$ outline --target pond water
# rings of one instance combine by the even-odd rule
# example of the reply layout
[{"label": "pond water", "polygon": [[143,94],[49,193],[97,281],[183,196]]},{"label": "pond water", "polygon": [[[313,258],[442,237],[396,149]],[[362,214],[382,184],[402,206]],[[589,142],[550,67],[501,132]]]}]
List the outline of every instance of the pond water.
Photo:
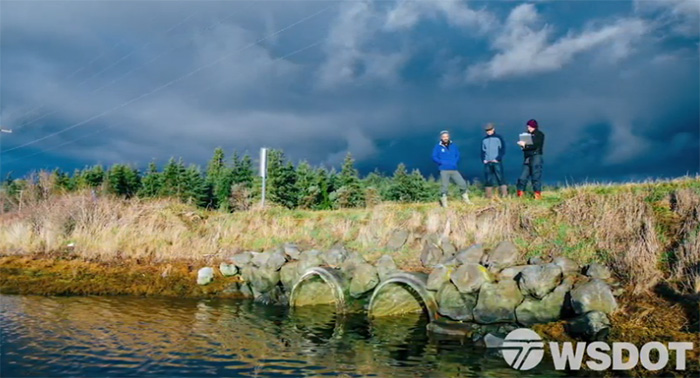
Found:
[{"label": "pond water", "polygon": [[[243,300],[186,300],[122,297],[49,297],[0,295],[0,377],[29,376],[139,376],[150,375],[173,376],[318,376],[329,375],[390,377],[399,376],[451,376],[508,377],[522,374],[509,368],[500,357],[489,350],[453,340],[438,339],[425,333],[426,319],[416,315],[369,322],[365,315],[337,316],[331,307],[304,308],[291,311],[284,307],[266,306]],[[543,363],[536,370],[527,372],[528,376],[551,376],[557,373]]]}]

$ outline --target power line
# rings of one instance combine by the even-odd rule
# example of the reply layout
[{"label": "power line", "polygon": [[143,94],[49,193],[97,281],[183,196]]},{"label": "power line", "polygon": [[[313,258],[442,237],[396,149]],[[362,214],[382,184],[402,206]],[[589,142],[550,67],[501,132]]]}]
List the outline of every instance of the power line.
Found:
[{"label": "power line", "polygon": [[[11,163],[17,161],[22,160],[45,153],[76,142],[90,136],[94,135],[118,125],[113,124],[101,128],[67,141],[58,145],[53,146],[49,148],[43,149],[34,153],[8,160],[4,163]],[[302,48],[293,51],[283,56],[274,59],[273,62],[275,62],[286,59],[290,57],[319,45],[323,42],[323,38]],[[212,89],[213,85],[205,89],[205,92]],[[201,92],[196,95],[201,95]],[[194,95],[190,97],[197,97]],[[10,151],[9,149],[4,152]]]},{"label": "power line", "polygon": [[[146,43],[139,48],[133,49],[101,70],[76,84],[76,86],[80,86],[89,81],[101,75],[108,70],[122,62],[137,52],[146,48],[151,45],[157,40],[163,37],[193,17],[198,11],[194,11],[162,33],[163,35]],[[17,127],[18,129],[27,126],[58,112],[58,110],[53,110],[34,119],[23,123]],[[65,80],[87,67],[93,62],[92,62],[70,75]],[[44,105],[40,105],[34,109],[38,109],[44,107]],[[121,43],[121,41],[114,46],[115,49]],[[28,113],[19,118],[27,117]],[[98,90],[94,90],[90,93],[96,93]],[[100,56],[104,55],[103,52]],[[97,59],[93,59],[94,62]]]}]

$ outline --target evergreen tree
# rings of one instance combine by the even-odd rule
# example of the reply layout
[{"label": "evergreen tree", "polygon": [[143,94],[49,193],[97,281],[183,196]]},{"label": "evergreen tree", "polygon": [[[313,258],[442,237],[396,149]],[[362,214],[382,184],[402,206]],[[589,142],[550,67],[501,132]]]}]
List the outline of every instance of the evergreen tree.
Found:
[{"label": "evergreen tree", "polygon": [[299,207],[306,209],[310,209],[314,207],[320,199],[319,197],[320,192],[314,181],[314,173],[310,165],[306,161],[302,161],[297,165],[296,172],[296,180],[297,192],[299,197],[297,202]]},{"label": "evergreen tree", "polygon": [[313,207],[313,209],[318,210],[328,210],[333,208],[333,203],[330,194],[332,191],[330,180],[330,175],[328,171],[322,167],[317,169],[314,173],[314,187],[317,188],[317,196],[316,203]]},{"label": "evergreen tree", "polygon": [[[225,160],[225,155],[223,149],[219,147],[214,150],[214,155],[208,163],[204,185],[206,185],[205,192],[212,194],[207,202],[207,207],[222,208],[227,211],[232,181],[232,172],[230,168],[226,167]],[[234,164],[236,159],[234,155]]]},{"label": "evergreen tree", "polygon": [[185,171],[186,171],[183,163],[181,159],[177,160],[171,158],[163,169],[160,191],[159,192],[159,196],[168,197],[176,197],[181,198],[181,196],[184,191]]},{"label": "evergreen tree", "polygon": [[246,154],[240,160],[236,159],[236,163],[234,167],[234,176],[233,182],[237,184],[242,184],[248,187],[252,187],[255,175],[253,169],[253,163],[250,155]]},{"label": "evergreen tree", "polygon": [[162,181],[161,173],[158,172],[157,165],[152,161],[149,165],[148,170],[146,174],[142,180],[142,185],[138,194],[142,197],[156,197],[161,191],[162,184],[161,179]]},{"label": "evergreen tree", "polygon": [[364,196],[358,173],[354,166],[354,160],[349,152],[345,158],[341,171],[337,178],[338,187],[335,191],[336,206],[343,208],[364,206]]},{"label": "evergreen tree", "polygon": [[277,168],[275,172],[275,176],[270,178],[268,182],[270,183],[270,199],[274,202],[291,209],[296,207],[298,202],[298,189],[296,185],[296,173],[293,164],[290,162]]},{"label": "evergreen tree", "polygon": [[409,202],[413,201],[413,191],[411,181],[404,163],[400,163],[395,171],[393,175],[389,193],[389,199],[393,201],[405,202]]},{"label": "evergreen tree", "polygon": [[183,202],[201,207],[205,207],[209,204],[211,196],[210,187],[206,182],[202,175],[199,166],[191,165],[185,170],[181,179],[182,181],[182,190],[180,197]]},{"label": "evergreen tree", "polygon": [[71,177],[66,173],[57,168],[52,172],[52,179],[58,189],[65,191],[69,191],[73,190]]},{"label": "evergreen tree", "polygon": [[425,201],[431,198],[428,194],[427,189],[427,183],[424,177],[418,169],[414,169],[409,177],[411,200],[413,202]]}]

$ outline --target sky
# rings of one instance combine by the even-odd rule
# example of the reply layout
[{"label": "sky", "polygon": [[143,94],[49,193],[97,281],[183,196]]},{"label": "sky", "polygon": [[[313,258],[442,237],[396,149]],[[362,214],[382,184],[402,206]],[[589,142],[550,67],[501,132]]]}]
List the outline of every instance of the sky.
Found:
[{"label": "sky", "polygon": [[438,173],[429,156],[441,130],[448,129],[462,154],[460,169],[469,180],[483,176],[479,155],[484,123],[492,122],[508,144],[504,161],[508,181],[515,182],[523,161],[516,142],[528,119],[535,118],[546,135],[544,175],[545,182],[626,181],[700,173],[700,0],[461,1],[457,0],[241,1],[72,1],[0,0],[0,126],[13,129],[13,134],[2,134],[1,160],[3,175],[23,176],[34,170],[60,168],[67,171],[95,164],[127,163],[143,169],[153,160],[161,166],[172,156],[204,166],[216,147],[257,155],[260,147],[282,148],[290,160],[337,168],[349,151],[363,174],[376,169],[390,174],[400,162],[427,175]]}]

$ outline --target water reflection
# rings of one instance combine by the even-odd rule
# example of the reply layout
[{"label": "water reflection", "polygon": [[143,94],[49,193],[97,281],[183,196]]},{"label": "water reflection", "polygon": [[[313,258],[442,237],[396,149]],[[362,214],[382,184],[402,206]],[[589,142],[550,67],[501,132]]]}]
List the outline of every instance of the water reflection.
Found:
[{"label": "water reflection", "polygon": [[[364,315],[337,315],[331,306],[297,308],[290,312],[285,307],[264,306],[248,301],[213,300],[205,301],[114,297],[82,297],[54,298],[23,296],[0,296],[0,330],[3,334],[0,349],[0,376],[140,376],[144,375],[193,376],[219,375],[230,376],[312,376],[344,374],[350,376],[512,376],[514,372],[499,358],[471,345],[429,339],[425,331],[425,317],[418,314],[396,318],[373,319],[370,324]],[[551,376],[552,371],[542,370],[541,375]]]}]

